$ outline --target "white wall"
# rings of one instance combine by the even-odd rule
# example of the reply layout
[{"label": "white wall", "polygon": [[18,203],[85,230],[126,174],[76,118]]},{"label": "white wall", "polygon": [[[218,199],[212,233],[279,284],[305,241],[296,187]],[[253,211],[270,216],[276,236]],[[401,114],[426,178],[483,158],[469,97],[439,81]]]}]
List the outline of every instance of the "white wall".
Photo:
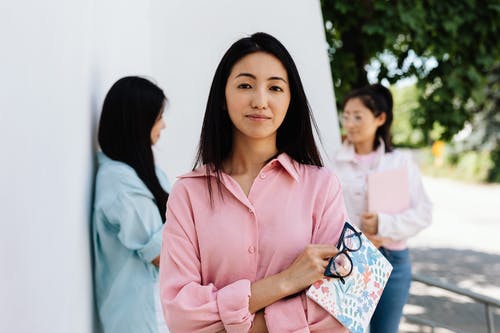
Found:
[{"label": "white wall", "polygon": [[226,0],[193,2],[177,0],[166,1],[100,0],[75,1],[54,0],[40,1],[0,1],[0,206],[0,332],[38,332],[65,333],[94,332],[89,225],[94,169],[96,123],[104,95],[114,81],[124,75],[139,74],[151,76],[163,87],[170,100],[167,129],[157,147],[157,160],[172,179],[191,168],[210,83],[217,63],[229,45],[242,36],[258,31],[265,31],[275,35],[287,46],[297,64],[328,150],[338,144],[338,130],[320,11],[319,1],[275,1],[257,0],[247,3]]},{"label": "white wall", "polygon": [[89,193],[91,182],[92,153],[91,149],[92,121],[90,112],[88,56],[91,9],[89,2],[70,3],[62,1],[32,1],[28,3],[3,1],[0,10],[1,51],[0,66],[0,121],[1,169],[0,202],[2,206],[0,236],[1,279],[0,288],[0,332],[89,332],[91,327],[91,291],[88,227]]},{"label": "white wall", "polygon": [[[210,85],[216,68],[222,56],[232,43],[238,39],[258,31],[264,31],[277,37],[288,49],[296,63],[312,108],[319,126],[326,150],[330,152],[338,144],[340,139],[326,44],[319,1],[262,0],[245,2],[228,0],[208,1],[193,1],[172,0],[161,2],[155,2],[153,10],[164,13],[164,20],[156,21],[152,39],[155,51],[152,55],[154,71],[171,102],[167,115],[167,128],[156,148],[159,163],[167,172],[172,181],[176,176],[187,171],[191,168],[197,146]],[[179,143],[184,147],[180,150]]]}]

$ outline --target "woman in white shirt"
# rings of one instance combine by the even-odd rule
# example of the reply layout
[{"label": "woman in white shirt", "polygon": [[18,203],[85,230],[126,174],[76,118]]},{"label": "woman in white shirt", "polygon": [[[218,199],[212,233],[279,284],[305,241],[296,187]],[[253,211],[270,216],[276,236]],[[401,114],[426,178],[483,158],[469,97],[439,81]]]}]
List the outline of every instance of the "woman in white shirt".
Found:
[{"label": "woman in white shirt", "polygon": [[[411,279],[411,265],[405,240],[415,235],[431,223],[432,213],[432,206],[424,190],[418,168],[409,154],[393,149],[391,141],[390,129],[393,117],[393,102],[390,90],[379,84],[374,84],[352,91],[345,99],[343,105],[342,123],[346,133],[346,138],[340,150],[336,152],[332,165],[342,184],[347,209],[351,219],[380,250],[391,263],[394,268],[370,324],[370,333],[397,333],[403,307],[407,300]],[[368,211],[368,195],[367,180],[370,173],[390,170],[402,169],[407,171],[410,202],[409,207],[395,214],[390,214],[374,211]]]}]

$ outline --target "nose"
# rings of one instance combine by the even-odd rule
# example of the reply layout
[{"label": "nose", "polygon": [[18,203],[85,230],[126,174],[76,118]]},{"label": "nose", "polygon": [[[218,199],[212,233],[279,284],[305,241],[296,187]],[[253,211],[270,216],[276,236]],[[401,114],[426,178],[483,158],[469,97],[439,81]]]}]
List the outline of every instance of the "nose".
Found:
[{"label": "nose", "polygon": [[257,89],[253,95],[252,98],[251,103],[251,107],[255,109],[262,110],[267,108],[268,99],[267,98],[267,92],[262,89]]},{"label": "nose", "polygon": [[341,122],[344,128],[347,129],[352,128],[354,126],[354,122],[352,118],[349,116],[345,116],[343,115],[341,119]]},{"label": "nose", "polygon": [[160,129],[164,129],[166,128],[166,124],[163,118],[161,118],[160,121]]}]

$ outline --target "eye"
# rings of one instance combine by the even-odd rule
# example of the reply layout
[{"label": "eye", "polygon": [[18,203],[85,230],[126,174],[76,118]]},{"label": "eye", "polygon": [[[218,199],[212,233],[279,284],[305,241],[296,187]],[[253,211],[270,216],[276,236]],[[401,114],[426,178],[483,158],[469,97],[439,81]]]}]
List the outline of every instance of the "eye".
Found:
[{"label": "eye", "polygon": [[278,92],[283,92],[284,90],[279,86],[272,86],[271,85],[270,90]]},{"label": "eye", "polygon": [[251,85],[247,83],[242,83],[237,86],[240,89],[250,89],[251,87]]},{"label": "eye", "polygon": [[356,115],[355,118],[356,121],[361,121],[362,119],[362,117],[358,115]]}]

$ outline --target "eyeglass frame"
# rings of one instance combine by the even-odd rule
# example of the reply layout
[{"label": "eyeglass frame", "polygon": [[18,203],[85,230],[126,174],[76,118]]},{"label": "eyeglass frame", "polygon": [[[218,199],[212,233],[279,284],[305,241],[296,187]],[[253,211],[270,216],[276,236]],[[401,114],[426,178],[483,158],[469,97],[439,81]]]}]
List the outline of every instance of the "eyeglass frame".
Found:
[{"label": "eyeglass frame", "polygon": [[[347,252],[356,252],[361,248],[362,244],[361,231],[357,231],[352,225],[347,222],[345,222],[344,226],[338,241],[337,247],[340,251],[331,258],[330,259],[324,273],[325,276],[335,278],[339,278],[342,283],[345,284],[345,278],[351,274],[353,269],[353,263],[351,258]],[[332,272],[332,266],[335,267],[335,259],[342,254],[345,254],[350,263],[350,269],[348,273],[344,275],[337,274],[334,268]],[[344,241],[345,234],[348,229],[354,232],[352,237],[357,236],[359,240],[359,247],[356,249],[352,249],[348,248]],[[343,246],[342,250],[339,249]]]}]

